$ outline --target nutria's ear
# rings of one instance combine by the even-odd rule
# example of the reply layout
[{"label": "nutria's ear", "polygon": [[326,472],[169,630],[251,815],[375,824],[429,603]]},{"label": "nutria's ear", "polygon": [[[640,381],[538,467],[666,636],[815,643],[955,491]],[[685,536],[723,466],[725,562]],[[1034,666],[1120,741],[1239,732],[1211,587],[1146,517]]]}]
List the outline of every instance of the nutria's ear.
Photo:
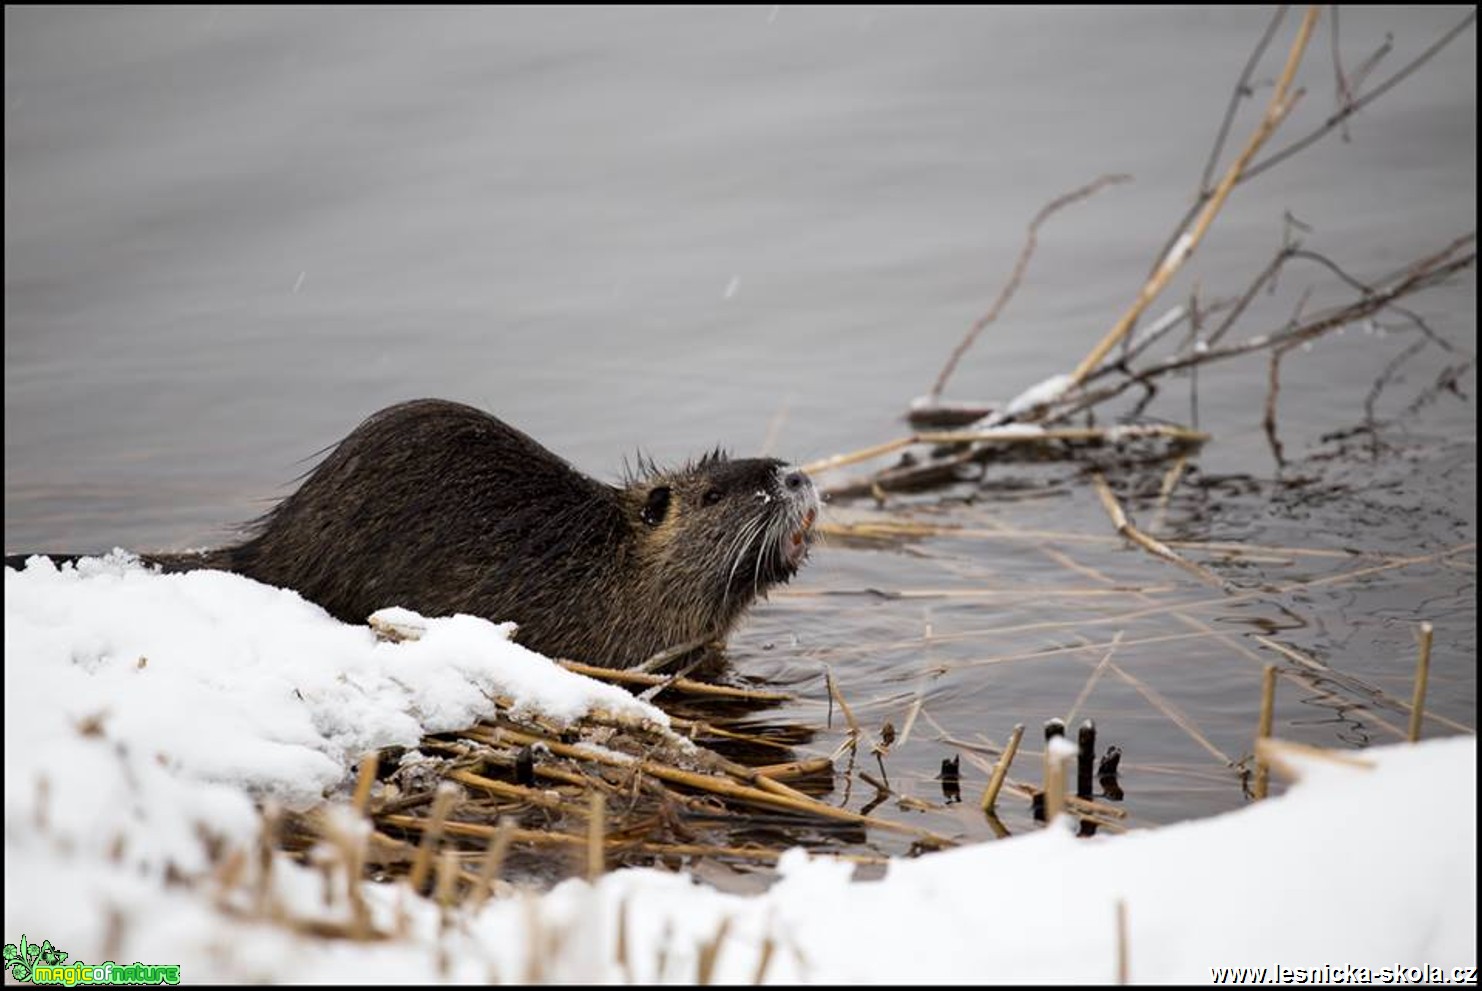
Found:
[{"label": "nutria's ear", "polygon": [[640,518],[646,523],[652,526],[657,526],[665,519],[670,501],[670,489],[666,486],[659,486],[651,490],[644,506],[640,513]]}]

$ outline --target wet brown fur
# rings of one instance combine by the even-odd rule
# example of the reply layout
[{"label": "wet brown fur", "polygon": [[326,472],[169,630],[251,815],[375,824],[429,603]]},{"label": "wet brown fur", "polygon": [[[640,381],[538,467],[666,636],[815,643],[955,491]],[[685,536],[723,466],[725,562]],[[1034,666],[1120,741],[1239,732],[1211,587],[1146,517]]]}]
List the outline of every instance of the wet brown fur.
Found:
[{"label": "wet brown fur", "polygon": [[416,400],[373,414],[332,450],[295,491],[259,521],[246,542],[200,555],[158,556],[151,560],[171,570],[214,566],[297,591],[346,622],[361,623],[377,609],[398,604],[431,617],[465,613],[519,624],[515,640],[548,655],[608,666],[632,666],[669,647],[723,637],[759,593],[791,577],[798,563],[780,550],[791,533],[808,534],[806,511],[818,501],[805,475],[781,473],[775,459],[733,460],[718,452],[668,472],[646,464],[620,488],[589,478],[524,434],[481,410],[442,400]]}]

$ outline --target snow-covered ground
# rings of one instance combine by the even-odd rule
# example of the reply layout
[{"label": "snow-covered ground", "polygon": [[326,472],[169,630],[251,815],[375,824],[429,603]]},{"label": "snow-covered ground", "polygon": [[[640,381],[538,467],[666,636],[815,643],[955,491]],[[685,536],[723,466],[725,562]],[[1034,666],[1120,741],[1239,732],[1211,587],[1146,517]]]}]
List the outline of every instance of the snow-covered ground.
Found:
[{"label": "snow-covered ground", "polygon": [[[180,964],[182,981],[667,980],[861,982],[1115,981],[1122,960],[1132,981],[1213,981],[1219,968],[1267,968],[1266,979],[1352,981],[1365,968],[1443,978],[1476,965],[1476,744],[1472,736],[1363,752],[1364,767],[1309,759],[1300,782],[1280,797],[1222,817],[1114,837],[1078,840],[1063,828],[893,863],[882,881],[854,882],[850,864],[794,851],[781,863],[782,880],[760,896],[724,895],[678,874],[632,869],[446,914],[402,885],[363,885],[374,927],[390,937],[366,943],[312,936],[302,919],[347,920],[343,885],[327,893],[322,875],[279,856],[267,885],[223,882],[224,851],[254,849],[261,798],[301,808],[343,791],[361,754],[378,746],[414,746],[423,733],[460,728],[491,711],[495,694],[568,721],[595,707],[663,725],[664,715],[621,691],[583,679],[508,641],[508,629],[466,617],[427,621],[420,640],[392,644],[334,620],[296,595],[219,572],[160,576],[122,555],[59,570],[43,559],[5,573],[5,944],[49,942],[72,962]],[[1118,941],[1118,905],[1125,906],[1125,941]]]}]

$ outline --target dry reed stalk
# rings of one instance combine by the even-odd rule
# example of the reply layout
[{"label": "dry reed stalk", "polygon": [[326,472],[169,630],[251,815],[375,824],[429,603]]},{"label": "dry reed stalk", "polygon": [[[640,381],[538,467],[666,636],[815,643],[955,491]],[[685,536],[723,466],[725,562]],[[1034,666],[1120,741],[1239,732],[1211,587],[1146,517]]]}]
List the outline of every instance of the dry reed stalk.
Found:
[{"label": "dry reed stalk", "polygon": [[1161,530],[1171,495],[1180,480],[1187,466],[1188,456],[1180,454],[1163,477],[1153,519],[1149,529],[1153,531]]},{"label": "dry reed stalk", "polygon": [[[820,532],[830,537],[872,539],[907,537],[947,537],[984,540],[1024,540],[1105,545],[1119,544],[1119,538],[1108,535],[1001,527],[994,529],[965,527],[957,525],[875,521],[852,523],[830,520],[819,524]],[[1349,560],[1355,557],[1353,551],[1183,540],[1164,541],[1168,547],[1197,550],[1212,554],[1235,554],[1250,553],[1278,556],[1330,558]],[[1386,558],[1381,555],[1367,555],[1381,558],[1381,564],[1414,563],[1412,558]],[[1451,554],[1464,552],[1475,546],[1467,543],[1444,553]]]},{"label": "dry reed stalk", "polygon": [[488,899],[493,892],[493,888],[509,849],[515,827],[513,818],[502,816],[490,836],[481,860],[480,870],[471,892],[472,903],[476,907]]},{"label": "dry reed stalk", "polygon": [[587,881],[594,884],[601,876],[605,869],[605,861],[603,853],[603,846],[605,834],[605,800],[601,792],[593,790],[590,795],[587,841]]},{"label": "dry reed stalk", "polygon": [[[556,811],[565,811],[568,807],[568,801],[540,789],[501,781],[485,777],[466,770],[454,770],[447,773],[447,778],[495,794]],[[583,780],[581,783],[590,787],[592,782]]]},{"label": "dry reed stalk", "polygon": [[827,757],[816,757],[779,764],[756,767],[752,769],[752,773],[759,777],[775,780],[784,780],[810,776],[821,773],[826,770],[832,771],[833,767],[832,763]]},{"label": "dry reed stalk", "polygon": [[1117,941],[1117,984],[1126,985],[1130,980],[1130,962],[1127,907],[1125,898],[1119,898],[1117,902],[1116,915]]},{"label": "dry reed stalk", "polygon": [[1269,768],[1260,756],[1260,742],[1271,737],[1273,716],[1275,688],[1277,669],[1275,665],[1267,664],[1263,670],[1261,702],[1255,744],[1255,751],[1257,755],[1253,788],[1253,794],[1256,801],[1267,798],[1269,783]]},{"label": "dry reed stalk", "polygon": [[914,724],[924,705],[924,695],[918,692],[912,702],[903,725],[899,742],[903,746],[908,742]]},{"label": "dry reed stalk", "polygon": [[898,600],[928,599],[1013,601],[1023,599],[1038,601],[1048,599],[1083,598],[1100,598],[1136,592],[1147,594],[1159,594],[1177,590],[1175,585],[1157,585],[1135,588],[1061,588],[999,589],[964,589],[940,588],[880,590],[875,588],[854,590],[848,589],[803,589],[776,591],[769,594],[773,602],[791,599],[810,599],[855,594],[872,594]]},{"label": "dry reed stalk", "polygon": [[831,698],[838,704],[847,722],[851,736],[857,739],[866,739],[866,734],[847,703],[843,698],[832,675],[831,671],[825,666],[826,685]]},{"label": "dry reed stalk", "polygon": [[[1414,705],[1390,694],[1359,677],[1340,671],[1313,657],[1288,645],[1262,635],[1255,635],[1254,640],[1330,680],[1408,714],[1414,719]],[[1476,732],[1473,728],[1437,713],[1423,713],[1423,717],[1431,719],[1458,732],[1470,734]]]},{"label": "dry reed stalk", "polygon": [[1274,738],[1257,740],[1256,757],[1278,771],[1289,780],[1296,780],[1301,776],[1296,762],[1303,759],[1313,759],[1371,771],[1375,766],[1372,760],[1343,752]]},{"label": "dry reed stalk", "polygon": [[984,813],[993,814],[999,793],[1007,776],[1008,771],[1016,754],[1025,729],[1024,724],[1020,723],[1015,725],[1003,751],[993,768],[991,776],[980,802],[980,807]]},{"label": "dry reed stalk", "polygon": [[[982,430],[922,431],[890,441],[807,463],[801,468],[810,475],[817,475],[827,471],[869,460],[918,444],[935,445],[953,445],[966,444],[978,447],[1005,447],[1048,444],[1057,442],[1114,443],[1125,440],[1160,438],[1186,444],[1203,444],[1211,438],[1209,434],[1170,424],[1138,424],[1107,427],[1072,427],[1048,428],[1030,433],[1012,432],[997,428],[986,428]],[[939,467],[936,463],[913,467],[924,469]]]},{"label": "dry reed stalk", "polygon": [[726,916],[722,920],[716,932],[711,939],[702,942],[698,949],[697,972],[696,983],[700,985],[710,985],[720,948],[728,934],[731,922],[730,916]]},{"label": "dry reed stalk", "polygon": [[1107,651],[1088,677],[1065,719],[1067,724],[1073,723],[1079,711],[1102,676],[1123,637],[1124,631],[1118,630],[1114,635]]},{"label": "dry reed stalk", "polygon": [[[617,837],[607,837],[603,842],[604,849],[620,850],[626,849],[663,857],[706,857],[725,858],[761,863],[775,863],[785,851],[774,849],[691,843],[665,843],[629,840]],[[544,847],[562,847],[586,850],[590,836],[545,829],[525,829],[512,826],[504,827],[505,817],[499,827],[453,820],[444,824],[446,834],[489,841],[491,846],[497,843],[501,828],[507,833],[507,845],[515,843]],[[385,817],[387,825],[417,831],[425,831],[429,821],[417,817],[394,815]],[[869,855],[839,854],[836,858],[854,863],[877,865],[888,863],[888,857]],[[462,856],[479,857],[484,866],[490,862],[491,855],[487,847],[484,851],[469,851]],[[478,875],[465,872],[461,875],[473,891],[477,888],[482,872]]]},{"label": "dry reed stalk", "polygon": [[784,751],[790,751],[794,748],[789,744],[758,735],[738,732],[718,726],[713,723],[701,720],[684,718],[670,715],[671,725],[686,734],[692,739],[698,736],[713,736],[731,740],[741,741],[758,748],[768,748]]},{"label": "dry reed stalk", "polygon": [[1076,388],[1098,367],[1110,352],[1130,331],[1144,311],[1168,284],[1198,246],[1250,162],[1291,110],[1301,95],[1301,91],[1291,92],[1291,86],[1321,8],[1312,5],[1305,15],[1261,120],[1245,146],[1232,162],[1191,225],[1179,234],[1172,247],[1118,322],[1082,360],[1071,374],[1068,389]]},{"label": "dry reed stalk", "polygon": [[[689,679],[680,679],[672,684],[671,688],[699,696],[772,703],[791,702],[794,697],[787,693],[749,690],[694,681]],[[579,674],[610,683],[652,686],[662,684],[670,680],[667,676],[617,669],[608,669],[569,660],[558,661],[562,667]]]},{"label": "dry reed stalk", "polygon": [[457,881],[460,874],[454,852],[450,850],[443,850],[439,856],[436,874],[436,901],[444,913],[443,918],[445,926],[447,922],[446,912],[453,904]]},{"label": "dry reed stalk", "polygon": [[939,400],[947,382],[961,358],[971,346],[983,329],[996,320],[1019,286],[1037,244],[1038,229],[1046,220],[1060,209],[1087,198],[1109,185],[1130,181],[1131,176],[1116,174],[1100,176],[1088,184],[1054,198],[1039,210],[1029,224],[1023,246],[1009,277],[989,310],[972,325],[963,339],[954,349],[929,392],[929,401],[935,403]]},{"label": "dry reed stalk", "polygon": [[[586,751],[559,741],[541,739],[555,754],[627,768],[635,766],[645,774],[663,781],[697,789],[716,795],[873,827],[914,836],[935,844],[956,845],[953,841],[928,831],[836,808],[808,797],[795,797],[739,783],[727,778],[687,771],[652,760],[635,761],[631,758],[605,751]],[[521,742],[534,742],[540,738],[514,730],[505,730],[506,735]]]},{"label": "dry reed stalk", "polygon": [[410,885],[414,891],[420,892],[430,870],[432,854],[441,837],[448,813],[457,797],[457,789],[452,785],[444,781],[438,785],[427,828],[422,833],[422,841],[418,849],[409,878]]},{"label": "dry reed stalk", "polygon": [[1409,742],[1418,742],[1421,732],[1433,636],[1433,626],[1428,620],[1420,624],[1419,646],[1408,732]]},{"label": "dry reed stalk", "polygon": [[376,776],[376,772],[379,762],[379,755],[373,752],[362,758],[359,768],[356,786],[353,795],[352,806],[356,813],[363,816],[367,810],[371,792]]},{"label": "dry reed stalk", "polygon": [[1124,670],[1114,662],[1109,662],[1112,671],[1129,684],[1165,716],[1209,752],[1227,766],[1233,765],[1234,761],[1207,738],[1192,719],[1184,714],[1180,710],[1145,683]]},{"label": "dry reed stalk", "polygon": [[1156,556],[1175,564],[1194,575],[1207,584],[1223,589],[1229,587],[1227,582],[1204,567],[1182,557],[1166,545],[1139,530],[1129,521],[1101,472],[1096,472],[1092,477],[1100,500],[1118,532],[1139,546]]}]

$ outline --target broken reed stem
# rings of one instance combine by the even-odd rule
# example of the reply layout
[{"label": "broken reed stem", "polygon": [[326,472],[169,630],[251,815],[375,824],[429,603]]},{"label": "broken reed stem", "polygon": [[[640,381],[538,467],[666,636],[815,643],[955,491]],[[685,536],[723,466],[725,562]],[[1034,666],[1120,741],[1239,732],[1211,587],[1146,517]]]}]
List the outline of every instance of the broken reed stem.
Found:
[{"label": "broken reed stem", "polygon": [[410,885],[414,891],[420,892],[430,870],[433,850],[440,841],[447,815],[457,795],[456,787],[444,781],[438,787],[428,823],[422,834],[422,842],[419,847],[409,877]]},{"label": "broken reed stem", "polygon": [[1419,741],[1424,713],[1424,707],[1433,634],[1433,626],[1428,620],[1420,625],[1420,640],[1414,684],[1414,692],[1412,701],[1408,731],[1408,738],[1411,743]]},{"label": "broken reed stem", "polygon": [[1037,243],[1038,228],[1054,213],[1067,206],[1089,197],[1109,185],[1129,181],[1132,176],[1120,174],[1107,174],[1099,177],[1090,183],[1057,197],[1042,207],[1029,224],[1024,244],[1007,281],[987,313],[974,322],[962,340],[954,349],[930,390],[929,399],[932,403],[939,401],[947,381],[963,356],[983,330],[996,320],[1019,287]]},{"label": "broken reed stem", "polygon": [[1265,113],[1246,145],[1231,164],[1190,227],[1179,235],[1168,253],[1119,321],[1085,357],[1071,374],[1067,390],[1076,388],[1100,365],[1107,355],[1130,331],[1144,311],[1169,283],[1201,241],[1254,156],[1289,113],[1302,92],[1291,92],[1290,88],[1316,22],[1320,8],[1313,6],[1308,9],[1291,47],[1285,67],[1274,88]]},{"label": "broken reed stem", "polygon": [[376,777],[376,771],[379,764],[379,755],[373,752],[366,755],[361,761],[355,789],[353,795],[353,808],[358,815],[364,816],[367,810],[371,791]]},{"label": "broken reed stem", "polygon": [[1166,545],[1136,528],[1127,518],[1105,478],[1099,471],[1091,476],[1101,502],[1118,532],[1131,541],[1154,555],[1175,564],[1194,575],[1207,584],[1225,591],[1227,583],[1208,569],[1179,555]]},{"label": "broken reed stem", "polygon": [[995,765],[991,777],[979,804],[984,813],[993,814],[997,798],[1019,746],[1026,726],[1022,724],[1015,724],[1004,750]]},{"label": "broken reed stem", "polygon": [[1266,664],[1263,669],[1261,703],[1255,745],[1256,761],[1253,794],[1256,801],[1267,798],[1269,785],[1269,768],[1261,756],[1261,743],[1271,737],[1274,706],[1274,698],[1277,669],[1274,664]]}]

